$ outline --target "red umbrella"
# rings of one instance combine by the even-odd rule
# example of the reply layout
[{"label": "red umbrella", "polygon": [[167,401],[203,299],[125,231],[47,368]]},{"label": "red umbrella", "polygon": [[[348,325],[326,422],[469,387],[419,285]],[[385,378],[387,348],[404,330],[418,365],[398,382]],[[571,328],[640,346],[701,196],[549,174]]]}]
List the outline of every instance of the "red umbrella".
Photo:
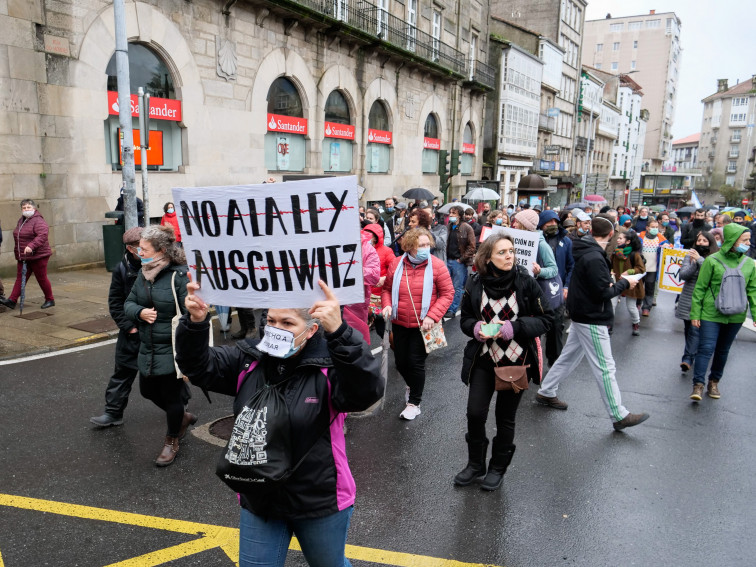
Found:
[{"label": "red umbrella", "polygon": [[588,195],[584,197],[584,200],[592,202],[605,202],[606,200],[607,199],[603,196],[599,195]]}]

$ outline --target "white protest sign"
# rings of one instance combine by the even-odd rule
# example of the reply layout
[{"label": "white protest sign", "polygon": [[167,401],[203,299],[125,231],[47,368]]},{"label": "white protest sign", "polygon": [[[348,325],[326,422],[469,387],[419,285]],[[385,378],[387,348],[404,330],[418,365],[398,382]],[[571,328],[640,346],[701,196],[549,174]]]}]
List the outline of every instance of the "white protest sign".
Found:
[{"label": "white protest sign", "polygon": [[536,261],[539,243],[540,233],[536,231],[526,231],[497,226],[495,227],[483,227],[480,238],[481,242],[490,236],[497,233],[502,232],[511,236],[514,242],[516,262],[527,269],[532,276],[533,270],[532,266]]},{"label": "white protest sign", "polygon": [[678,294],[681,293],[684,282],[680,279],[679,274],[682,262],[689,251],[670,248],[663,248],[661,254],[661,270],[659,271],[660,277],[658,285],[660,290]]},{"label": "white protest sign", "polygon": [[184,248],[193,279],[201,284],[201,296],[206,303],[251,308],[304,308],[325,297],[317,281],[323,279],[343,305],[364,302],[364,295],[356,176],[267,184],[208,187],[173,188],[173,197],[180,224]]}]

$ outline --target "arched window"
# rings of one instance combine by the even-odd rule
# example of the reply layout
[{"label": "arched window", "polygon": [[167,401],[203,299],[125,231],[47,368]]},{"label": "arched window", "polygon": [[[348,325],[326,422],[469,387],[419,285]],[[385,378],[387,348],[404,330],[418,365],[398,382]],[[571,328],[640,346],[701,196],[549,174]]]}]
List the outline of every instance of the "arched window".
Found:
[{"label": "arched window", "polygon": [[431,113],[426,119],[424,127],[424,135],[422,155],[422,172],[425,174],[438,174],[439,162],[440,144],[438,123],[435,115]]},{"label": "arched window", "polygon": [[306,145],[307,121],[304,117],[304,111],[302,101],[298,91],[293,82],[284,77],[279,77],[272,83],[267,96],[267,133],[265,137],[265,163],[268,170],[279,171],[304,171],[306,164]]},{"label": "arched window", "polygon": [[475,148],[472,124],[468,122],[465,127],[463,134],[463,143],[460,167],[460,173],[463,175],[472,175],[473,171]]},{"label": "arched window", "polygon": [[333,90],[326,100],[324,112],[324,136],[322,148],[322,166],[324,172],[348,172],[352,170],[355,133],[355,129],[351,122],[351,117],[348,103],[344,95],[339,90]]},{"label": "arched window", "polygon": [[388,112],[384,102],[376,100],[371,107],[368,118],[368,126],[369,124],[366,164],[367,172],[374,173],[388,173],[390,168],[390,149],[392,142],[392,134],[390,130],[390,125]]},{"label": "arched window", "polygon": [[[160,55],[147,46],[131,42],[128,49],[130,84],[130,92],[132,96],[132,107],[136,107],[138,89],[142,87],[145,93],[151,95],[151,115],[147,166],[149,170],[176,171],[183,164],[181,139],[182,129],[179,124],[181,120],[181,103],[177,100],[173,77],[169,68]],[[121,169],[121,158],[120,153],[116,58],[114,53],[106,68],[109,116],[105,123],[107,158],[114,170]],[[132,128],[134,132],[135,158],[136,169],[141,169],[141,159],[138,114],[133,114]]]}]

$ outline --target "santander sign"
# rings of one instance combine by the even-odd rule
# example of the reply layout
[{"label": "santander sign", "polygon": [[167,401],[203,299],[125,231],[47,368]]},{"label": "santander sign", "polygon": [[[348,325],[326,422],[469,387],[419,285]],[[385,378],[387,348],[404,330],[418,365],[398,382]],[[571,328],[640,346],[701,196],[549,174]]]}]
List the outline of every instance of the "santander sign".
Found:
[{"label": "santander sign", "polygon": [[[150,118],[159,120],[182,121],[182,112],[181,101],[177,100],[151,97],[150,102]],[[108,91],[108,111],[110,115],[119,115],[118,92]],[[138,95],[131,95],[130,100],[132,117],[139,117]]]},{"label": "santander sign", "polygon": [[368,129],[368,143],[392,144],[392,132],[372,129]]},{"label": "santander sign", "polygon": [[282,132],[305,135],[307,134],[307,119],[273,114],[267,113],[267,130],[273,132]]},{"label": "santander sign", "polygon": [[325,122],[324,127],[324,133],[325,137],[346,139],[351,140],[355,140],[355,127],[351,125],[339,124],[340,123]]}]

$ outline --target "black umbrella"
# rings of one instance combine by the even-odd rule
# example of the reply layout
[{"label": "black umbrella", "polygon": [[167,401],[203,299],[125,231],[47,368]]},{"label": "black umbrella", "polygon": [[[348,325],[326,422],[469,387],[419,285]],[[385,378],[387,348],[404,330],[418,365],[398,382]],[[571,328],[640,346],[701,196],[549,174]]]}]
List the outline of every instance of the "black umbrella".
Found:
[{"label": "black umbrella", "polygon": [[577,202],[569,204],[562,208],[562,210],[571,210],[577,208],[581,209],[581,210],[587,207],[588,206],[592,206],[591,204],[585,201],[579,201],[581,202]]},{"label": "black umbrella", "polygon": [[23,314],[23,310],[25,298],[25,290],[27,278],[27,265],[26,261],[22,262],[21,280],[21,284],[20,295],[18,301],[19,310],[21,315]]},{"label": "black umbrella", "polygon": [[675,212],[679,215],[681,214],[684,215],[690,215],[694,213],[697,209],[693,206],[687,206],[679,209]]},{"label": "black umbrella", "polygon": [[406,191],[402,196],[408,199],[419,200],[423,200],[430,201],[436,197],[432,192],[427,189],[423,188],[413,188]]}]

